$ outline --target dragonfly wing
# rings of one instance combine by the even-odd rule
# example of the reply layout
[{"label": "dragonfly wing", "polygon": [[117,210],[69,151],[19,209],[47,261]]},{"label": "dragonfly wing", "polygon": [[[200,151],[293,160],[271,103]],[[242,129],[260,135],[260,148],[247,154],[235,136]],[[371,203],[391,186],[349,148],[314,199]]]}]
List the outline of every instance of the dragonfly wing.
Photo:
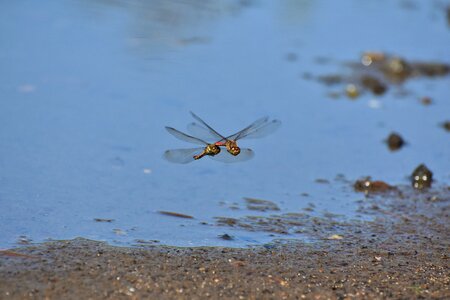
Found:
[{"label": "dragonfly wing", "polygon": [[176,149],[166,150],[163,155],[166,160],[173,163],[186,164],[196,160],[192,157],[199,154],[205,149],[200,147],[201,148],[180,149]]},{"label": "dragonfly wing", "polygon": [[225,139],[225,137],[220,134],[210,126],[203,120],[191,111],[190,114],[191,112],[192,117],[204,126],[210,131],[215,134],[215,135],[220,137],[220,139]]},{"label": "dragonfly wing", "polygon": [[208,143],[205,141],[199,138],[197,138],[193,136],[188,135],[171,127],[165,127],[168,132],[175,137],[180,140],[195,144],[203,145],[207,145]]},{"label": "dragonfly wing", "polygon": [[256,129],[262,126],[266,123],[267,123],[269,119],[267,116],[259,119],[258,119],[243,129],[227,137],[227,139],[234,140],[238,139],[240,136],[248,132]]},{"label": "dragonfly wing", "polygon": [[223,139],[223,137],[197,123],[193,122],[193,123],[188,124],[187,128],[190,133],[194,136],[198,137],[208,142],[213,143],[219,141]]},{"label": "dragonfly wing", "polygon": [[254,151],[250,149],[246,148],[241,148],[241,153],[236,156],[231,155],[230,153],[224,150],[222,151],[218,154],[214,156],[210,156],[211,159],[222,162],[227,163],[232,163],[241,162],[249,160],[254,157]]},{"label": "dragonfly wing", "polygon": [[250,130],[244,133],[243,133],[238,137],[235,139],[249,138],[247,139],[256,138],[261,138],[271,134],[277,130],[281,125],[281,121],[277,120],[273,120],[269,122],[268,122],[257,128],[253,130]]}]

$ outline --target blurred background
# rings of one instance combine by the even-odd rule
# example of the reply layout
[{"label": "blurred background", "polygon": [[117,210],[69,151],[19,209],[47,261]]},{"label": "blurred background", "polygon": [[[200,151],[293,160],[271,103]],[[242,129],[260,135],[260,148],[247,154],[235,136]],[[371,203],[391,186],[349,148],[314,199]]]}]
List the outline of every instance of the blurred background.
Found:
[{"label": "blurred background", "polygon": [[[242,246],[267,242],[277,237],[262,233],[226,229],[236,238],[232,241],[217,238],[225,229],[214,225],[216,216],[237,217],[250,214],[243,207],[243,196],[267,199],[277,204],[282,212],[295,212],[314,203],[316,214],[329,212],[350,218],[366,218],[357,214],[355,202],[365,196],[354,192],[350,182],[365,176],[395,184],[409,184],[408,176],[422,162],[434,172],[435,184],[450,184],[450,134],[444,126],[450,119],[448,66],[450,62],[450,13],[448,1],[390,0],[366,1],[287,0],[279,1],[247,0],[155,0],[89,0],[33,1],[2,1],[0,14],[0,247],[57,239],[67,239],[79,236],[121,245],[131,245],[142,239],[172,245],[219,245]],[[162,154],[167,149],[193,147],[176,139],[163,130],[166,125],[184,131],[193,120],[188,111],[194,111],[220,132],[231,134],[264,115],[281,120],[283,126],[274,134],[259,140],[242,140],[239,145],[254,149],[255,157],[249,162],[225,164],[205,158],[183,166],[164,161]],[[391,151],[384,141],[392,132],[397,132],[407,143],[400,149]],[[157,212],[168,211],[191,215],[193,219],[178,218]]]}]

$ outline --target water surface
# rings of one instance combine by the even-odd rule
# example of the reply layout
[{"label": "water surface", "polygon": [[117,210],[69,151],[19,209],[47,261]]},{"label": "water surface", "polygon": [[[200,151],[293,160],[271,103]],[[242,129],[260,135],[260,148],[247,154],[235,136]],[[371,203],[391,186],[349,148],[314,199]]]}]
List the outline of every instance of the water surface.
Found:
[{"label": "water surface", "polygon": [[[319,75],[347,71],[343,63],[358,60],[363,51],[372,50],[394,54],[413,60],[448,63],[450,32],[445,16],[445,1],[260,1],[104,1],[67,0],[63,1],[16,1],[0,4],[0,204],[0,248],[15,245],[22,236],[35,242],[80,236],[125,245],[135,244],[136,239],[154,240],[171,245],[217,245],[240,246],[269,242],[275,236],[214,226],[216,216],[236,217],[260,213],[246,210],[242,197],[252,197],[272,200],[285,212],[297,212],[312,203],[316,206],[314,214],[330,212],[358,219],[355,202],[364,196],[353,192],[349,183],[334,180],[339,173],[351,181],[366,175],[394,184],[407,183],[407,177],[419,163],[426,163],[440,183],[450,183],[450,135],[438,124],[450,118],[449,77],[411,79],[402,86],[411,92],[405,97],[396,96],[394,87],[381,97],[365,94],[354,101],[343,98],[334,100],[327,96],[327,87],[314,80],[304,80],[304,73]],[[163,128],[167,125],[183,130],[191,120],[191,109],[224,134],[239,130],[261,116],[268,115],[283,122],[281,129],[266,139],[242,141],[241,145],[252,148],[257,154],[252,161],[236,164],[222,164],[207,158],[185,165],[172,164],[162,159],[163,150],[193,146],[174,139]],[[407,146],[393,154],[382,141],[392,131],[400,132],[408,142]],[[195,219],[181,219],[159,214],[160,209],[192,215]],[[423,107],[418,99],[424,96],[432,97],[433,105]],[[216,237],[226,232],[234,236],[234,242]],[[114,219],[110,222],[94,222],[95,218]],[[316,182],[317,178],[327,179],[330,184]],[[236,202],[239,210],[228,208]]]}]

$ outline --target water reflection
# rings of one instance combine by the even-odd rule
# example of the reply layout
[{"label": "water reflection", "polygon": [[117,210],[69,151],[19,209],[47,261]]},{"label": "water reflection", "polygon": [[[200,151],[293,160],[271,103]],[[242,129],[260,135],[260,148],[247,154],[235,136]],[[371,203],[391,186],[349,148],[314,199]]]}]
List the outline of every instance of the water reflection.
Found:
[{"label": "water reflection", "polygon": [[237,16],[244,10],[254,5],[256,1],[250,0],[177,0],[172,1],[162,0],[151,1],[139,0],[117,0],[113,1],[103,0],[97,0],[91,1],[81,0],[80,4],[95,14],[103,14],[104,9],[113,13],[118,12],[126,15],[128,22],[127,26],[128,34],[127,43],[130,48],[145,56],[151,54],[157,49],[160,51],[166,51],[173,48],[199,44],[205,44],[211,42],[212,38],[210,34],[213,29],[221,18],[232,16]]},{"label": "water reflection", "polygon": [[314,9],[314,4],[315,4],[313,0],[285,0],[283,1],[277,1],[276,4],[278,8],[279,13],[277,15],[281,22],[285,23],[289,26],[295,26],[303,23],[304,24],[307,18],[311,17],[311,10]]}]

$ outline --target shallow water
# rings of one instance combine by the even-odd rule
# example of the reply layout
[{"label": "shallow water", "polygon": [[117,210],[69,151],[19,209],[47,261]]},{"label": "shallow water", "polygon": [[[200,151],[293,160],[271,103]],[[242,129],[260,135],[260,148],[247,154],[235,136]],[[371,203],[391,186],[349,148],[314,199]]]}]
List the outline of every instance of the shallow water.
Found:
[{"label": "shallow water", "polygon": [[[407,96],[398,97],[394,86],[380,98],[366,93],[354,101],[344,98],[334,100],[327,96],[329,88],[314,80],[305,80],[303,74],[319,75],[349,72],[343,65],[347,61],[357,62],[362,52],[368,50],[382,51],[413,60],[450,63],[450,29],[445,18],[445,1],[300,1],[105,1],[67,0],[63,1],[15,1],[1,4],[0,15],[0,202],[0,247],[14,246],[21,238],[39,242],[49,239],[64,239],[78,236],[128,245],[136,243],[136,239],[157,240],[162,244],[186,246],[197,245],[241,246],[268,242],[277,236],[214,226],[216,217],[270,214],[246,210],[243,197],[265,198],[277,204],[283,212],[299,212],[310,203],[316,205],[314,215],[328,212],[344,215],[347,219],[358,218],[356,201],[364,197],[353,192],[350,183],[334,180],[339,173],[351,181],[365,175],[394,184],[408,182],[407,177],[419,163],[425,163],[433,172],[437,183],[450,183],[450,134],[438,125],[450,118],[449,77],[411,79],[402,86],[410,92]],[[283,121],[281,129],[266,139],[243,141],[239,144],[255,150],[256,158],[246,163],[224,164],[206,158],[187,165],[172,164],[162,159],[163,150],[193,146],[174,139],[163,128],[167,125],[183,130],[192,121],[189,110],[193,110],[221,132],[232,133],[265,114]],[[383,141],[391,131],[398,131],[408,143],[401,151],[390,152]],[[184,219],[163,215],[157,211],[171,211],[191,215],[195,219]],[[425,95],[433,99],[433,105],[423,106],[418,100]],[[233,242],[217,238],[223,232],[235,236]],[[113,222],[94,222],[95,218],[113,219]],[[317,183],[318,178],[327,179],[330,183]],[[236,202],[239,210],[229,209]]]}]

